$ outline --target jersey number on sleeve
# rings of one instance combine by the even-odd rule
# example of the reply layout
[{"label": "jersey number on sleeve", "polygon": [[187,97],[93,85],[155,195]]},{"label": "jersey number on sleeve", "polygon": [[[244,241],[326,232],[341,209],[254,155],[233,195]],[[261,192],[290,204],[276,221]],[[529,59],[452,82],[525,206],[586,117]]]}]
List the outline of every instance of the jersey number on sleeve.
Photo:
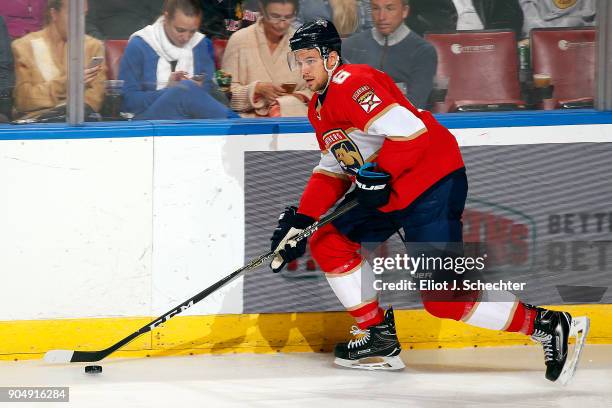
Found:
[{"label": "jersey number on sleeve", "polygon": [[332,78],[332,82],[333,82],[337,84],[342,84],[351,74],[348,72],[341,70]]}]

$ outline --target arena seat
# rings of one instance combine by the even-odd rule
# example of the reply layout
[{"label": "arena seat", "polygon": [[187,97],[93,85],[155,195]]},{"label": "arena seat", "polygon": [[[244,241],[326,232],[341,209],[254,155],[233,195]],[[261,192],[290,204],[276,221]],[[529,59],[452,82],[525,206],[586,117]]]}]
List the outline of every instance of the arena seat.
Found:
[{"label": "arena seat", "polygon": [[525,109],[525,103],[521,98],[521,92],[518,75],[518,66],[517,45],[514,32],[502,30],[481,30],[477,31],[460,31],[440,33],[426,33],[424,38],[436,48],[438,56],[437,76],[449,78],[447,100],[434,104],[433,112],[475,111],[495,111]]},{"label": "arena seat", "polygon": [[214,39],[212,40],[213,44],[215,63],[216,70],[221,68],[223,56],[227,45],[228,40],[226,39]]},{"label": "arena seat", "polygon": [[123,55],[127,46],[128,40],[106,40],[105,43],[105,55],[106,60],[107,72],[108,79],[114,80],[118,78],[120,62]]},{"label": "arena seat", "polygon": [[530,34],[532,68],[534,73],[550,73],[554,89],[553,97],[557,108],[593,107],[595,90],[595,57],[596,53],[595,40],[596,30],[592,28],[553,28],[533,29]]},{"label": "arena seat", "polygon": [[[128,40],[107,40],[105,43],[106,64],[107,64],[108,79],[118,79],[120,61],[127,46]],[[223,56],[227,43],[227,39],[213,39],[213,45],[216,69],[220,69]]]}]

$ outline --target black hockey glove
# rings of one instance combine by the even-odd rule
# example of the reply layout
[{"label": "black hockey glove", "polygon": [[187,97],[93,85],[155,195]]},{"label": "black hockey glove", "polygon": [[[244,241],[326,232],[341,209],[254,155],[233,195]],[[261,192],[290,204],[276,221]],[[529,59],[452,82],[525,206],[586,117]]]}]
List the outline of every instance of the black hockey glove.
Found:
[{"label": "black hockey glove", "polygon": [[388,173],[376,171],[376,163],[365,163],[359,170],[356,179],[356,197],[361,206],[372,208],[378,208],[388,203],[390,197],[391,187],[390,185],[391,177]]},{"label": "black hockey glove", "polygon": [[301,231],[315,222],[314,218],[298,213],[296,206],[286,207],[284,212],[279,216],[278,225],[271,238],[271,250],[278,252],[276,256],[269,265],[274,273],[278,273],[286,264],[300,257],[305,253],[307,240],[306,237],[297,243],[290,239],[301,232]]}]

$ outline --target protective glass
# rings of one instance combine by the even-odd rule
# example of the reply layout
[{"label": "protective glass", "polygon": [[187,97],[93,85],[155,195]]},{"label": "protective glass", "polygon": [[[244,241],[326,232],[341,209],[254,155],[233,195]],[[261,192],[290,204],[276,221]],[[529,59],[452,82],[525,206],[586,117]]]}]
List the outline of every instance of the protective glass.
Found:
[{"label": "protective glass", "polygon": [[314,66],[317,62],[322,60],[321,56],[313,57],[312,56],[305,58],[298,58],[296,52],[287,52],[287,58],[288,64],[291,71],[301,71],[304,66],[309,67]]}]

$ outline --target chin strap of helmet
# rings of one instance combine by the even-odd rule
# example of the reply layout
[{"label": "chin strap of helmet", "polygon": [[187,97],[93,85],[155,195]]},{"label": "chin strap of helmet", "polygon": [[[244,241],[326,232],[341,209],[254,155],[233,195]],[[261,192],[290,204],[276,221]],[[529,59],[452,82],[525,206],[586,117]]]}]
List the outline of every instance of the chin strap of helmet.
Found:
[{"label": "chin strap of helmet", "polygon": [[340,63],[340,59],[338,59],[332,68],[328,70],[327,63],[330,54],[329,50],[325,47],[322,49],[321,47],[317,47],[317,51],[318,50],[323,60],[324,68],[328,75],[327,81],[325,87],[321,90],[317,91],[320,95],[325,93],[331,81],[333,72],[334,72]]}]

